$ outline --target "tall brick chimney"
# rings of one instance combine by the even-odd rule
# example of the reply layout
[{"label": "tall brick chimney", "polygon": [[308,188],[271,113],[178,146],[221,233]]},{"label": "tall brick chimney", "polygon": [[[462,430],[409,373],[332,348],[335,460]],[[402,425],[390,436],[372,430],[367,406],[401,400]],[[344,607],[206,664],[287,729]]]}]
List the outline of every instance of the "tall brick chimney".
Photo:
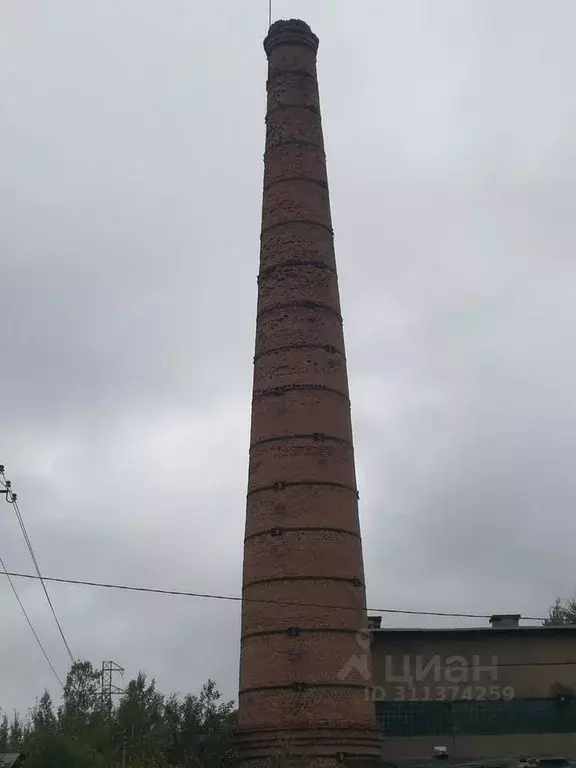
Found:
[{"label": "tall brick chimney", "polygon": [[248,489],[244,557],[238,744],[242,765],[264,766],[282,742],[295,754],[311,756],[310,765],[328,768],[349,759],[376,760],[380,750],[380,733],[376,726],[374,705],[365,690],[371,685],[362,547],[360,535],[347,375],[316,72],[317,38],[302,20],[274,22],[263,44],[269,61],[265,167]]}]

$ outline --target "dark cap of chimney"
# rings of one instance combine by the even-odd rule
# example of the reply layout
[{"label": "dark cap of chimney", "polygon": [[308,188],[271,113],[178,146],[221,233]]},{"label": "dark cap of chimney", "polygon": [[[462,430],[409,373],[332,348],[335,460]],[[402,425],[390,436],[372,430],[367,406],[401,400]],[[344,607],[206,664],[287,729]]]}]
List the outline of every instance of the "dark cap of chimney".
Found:
[{"label": "dark cap of chimney", "polygon": [[264,48],[268,57],[276,47],[283,44],[294,45],[304,45],[316,52],[319,44],[319,39],[312,31],[308,24],[301,20],[297,19],[291,19],[289,20],[278,20],[271,25],[264,41]]}]

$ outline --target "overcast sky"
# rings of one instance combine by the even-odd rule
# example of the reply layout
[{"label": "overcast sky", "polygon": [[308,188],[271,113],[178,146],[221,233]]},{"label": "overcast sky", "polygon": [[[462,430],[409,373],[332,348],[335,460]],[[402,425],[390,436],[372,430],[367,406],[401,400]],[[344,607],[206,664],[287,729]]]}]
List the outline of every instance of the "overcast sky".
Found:
[{"label": "overcast sky", "polygon": [[[12,482],[45,575],[235,595],[240,594],[264,142],[267,0],[0,0],[0,457]],[[274,18],[301,16],[320,35],[319,74],[353,407],[369,606],[404,609],[542,615],[556,596],[574,592],[576,392],[576,174],[575,5],[573,0],[441,0],[274,0]],[[74,654],[98,665],[112,658],[131,675],[144,668],[167,691],[194,691],[211,676],[229,698],[236,695],[239,642],[239,604],[123,593],[51,584],[51,594]],[[8,586],[0,576],[0,707],[26,709],[45,688],[58,689]],[[17,581],[23,601],[61,676],[68,660],[37,583]],[[33,571],[11,507],[0,505],[0,555],[12,571]],[[458,621],[387,616],[390,626],[454,624]]]}]

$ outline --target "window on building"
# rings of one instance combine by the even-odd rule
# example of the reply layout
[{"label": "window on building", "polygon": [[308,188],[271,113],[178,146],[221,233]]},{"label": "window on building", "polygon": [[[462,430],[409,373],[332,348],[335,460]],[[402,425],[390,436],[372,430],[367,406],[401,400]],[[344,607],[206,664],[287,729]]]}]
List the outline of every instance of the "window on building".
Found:
[{"label": "window on building", "polygon": [[392,736],[443,735],[463,734],[477,735],[551,733],[576,732],[576,701],[568,700],[563,702],[553,699],[518,699],[509,701],[400,702],[376,701],[376,712],[379,723],[384,732]]},{"label": "window on building", "polygon": [[450,733],[450,704],[442,702],[376,702],[376,711],[380,726],[385,732],[391,735],[402,736]]}]

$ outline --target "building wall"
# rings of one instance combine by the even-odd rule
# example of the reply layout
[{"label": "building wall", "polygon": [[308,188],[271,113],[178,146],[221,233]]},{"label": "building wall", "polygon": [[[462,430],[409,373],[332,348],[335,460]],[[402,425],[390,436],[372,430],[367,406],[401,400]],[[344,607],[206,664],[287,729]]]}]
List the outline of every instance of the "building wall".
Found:
[{"label": "building wall", "polygon": [[385,734],[385,757],[429,757],[434,746],[445,745],[455,757],[478,757],[527,752],[558,753],[576,757],[576,699],[571,698],[576,691],[576,630],[565,628],[535,628],[450,631],[375,631],[372,649],[374,687],[372,693],[379,722]]}]

